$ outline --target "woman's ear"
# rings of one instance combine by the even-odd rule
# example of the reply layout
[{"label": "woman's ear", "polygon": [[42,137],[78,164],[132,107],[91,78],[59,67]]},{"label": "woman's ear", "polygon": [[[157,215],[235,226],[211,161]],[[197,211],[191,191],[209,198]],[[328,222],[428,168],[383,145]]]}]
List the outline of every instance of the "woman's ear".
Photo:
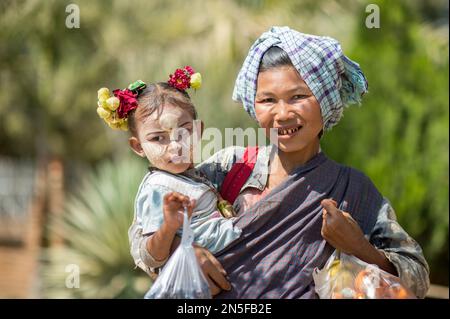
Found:
[{"label": "woman's ear", "polygon": [[318,135],[319,141],[322,137],[324,132],[323,128],[319,133]]},{"label": "woman's ear", "polygon": [[141,144],[137,138],[133,136],[129,138],[129,144],[133,151],[139,156],[144,157],[146,156]]}]

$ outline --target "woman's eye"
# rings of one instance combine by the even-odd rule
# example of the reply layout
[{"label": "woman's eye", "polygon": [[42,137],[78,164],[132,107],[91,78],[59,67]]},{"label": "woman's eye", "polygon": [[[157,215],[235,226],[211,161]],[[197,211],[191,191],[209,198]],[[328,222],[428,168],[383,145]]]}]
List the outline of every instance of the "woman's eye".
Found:
[{"label": "woman's eye", "polygon": [[268,98],[261,100],[260,103],[274,103],[275,100],[272,98]]},{"label": "woman's eye", "polygon": [[303,99],[307,97],[306,95],[296,95],[291,99],[296,100]]}]

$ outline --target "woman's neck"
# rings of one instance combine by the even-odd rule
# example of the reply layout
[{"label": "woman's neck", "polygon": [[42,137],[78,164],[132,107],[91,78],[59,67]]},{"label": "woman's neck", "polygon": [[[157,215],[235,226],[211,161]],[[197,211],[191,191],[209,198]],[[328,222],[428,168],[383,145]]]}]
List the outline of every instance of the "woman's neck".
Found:
[{"label": "woman's neck", "polygon": [[290,174],[294,169],[306,163],[311,159],[318,153],[320,149],[320,144],[318,140],[316,143],[312,143],[305,148],[294,152],[283,152],[279,148],[273,159],[272,165],[271,174],[283,175],[286,176]]}]

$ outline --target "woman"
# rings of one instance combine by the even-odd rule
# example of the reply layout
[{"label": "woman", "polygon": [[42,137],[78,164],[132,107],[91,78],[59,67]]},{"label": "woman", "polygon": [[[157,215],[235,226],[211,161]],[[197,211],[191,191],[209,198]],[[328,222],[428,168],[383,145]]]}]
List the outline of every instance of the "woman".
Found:
[{"label": "woman", "polygon": [[[278,145],[260,148],[252,173],[241,189],[234,206],[238,213],[235,225],[243,231],[240,238],[214,256],[202,248],[197,248],[197,256],[210,285],[212,293],[219,298],[316,298],[312,273],[315,267],[321,268],[336,248],[398,276],[419,297],[424,297],[429,287],[429,270],[420,247],[397,223],[394,211],[389,202],[378,191],[368,177],[354,169],[339,164],[329,159],[320,148],[320,138],[325,130],[331,129],[341,118],[344,106],[360,102],[362,96],[367,90],[367,82],[359,66],[344,55],[338,42],[334,39],[303,34],[285,27],[273,27],[253,44],[238,76],[233,95],[234,100],[242,102],[245,110],[268,132],[274,128],[278,130]],[[234,164],[243,156],[243,148],[231,147],[219,152],[198,167],[219,189],[226,175]],[[144,248],[140,254],[145,257],[146,252]]]}]

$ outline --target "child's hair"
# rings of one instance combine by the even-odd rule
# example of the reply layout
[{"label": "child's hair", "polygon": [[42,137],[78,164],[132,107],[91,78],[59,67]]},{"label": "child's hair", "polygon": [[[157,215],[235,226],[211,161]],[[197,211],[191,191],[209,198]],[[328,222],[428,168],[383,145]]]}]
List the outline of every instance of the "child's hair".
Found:
[{"label": "child's hair", "polygon": [[129,113],[128,118],[128,126],[130,131],[133,136],[137,137],[137,121],[150,116],[153,112],[157,111],[161,114],[164,105],[169,104],[179,107],[188,111],[192,116],[194,120],[197,119],[197,113],[188,93],[184,91],[175,88],[164,82],[150,83],[139,95],[138,99],[138,107]]}]

